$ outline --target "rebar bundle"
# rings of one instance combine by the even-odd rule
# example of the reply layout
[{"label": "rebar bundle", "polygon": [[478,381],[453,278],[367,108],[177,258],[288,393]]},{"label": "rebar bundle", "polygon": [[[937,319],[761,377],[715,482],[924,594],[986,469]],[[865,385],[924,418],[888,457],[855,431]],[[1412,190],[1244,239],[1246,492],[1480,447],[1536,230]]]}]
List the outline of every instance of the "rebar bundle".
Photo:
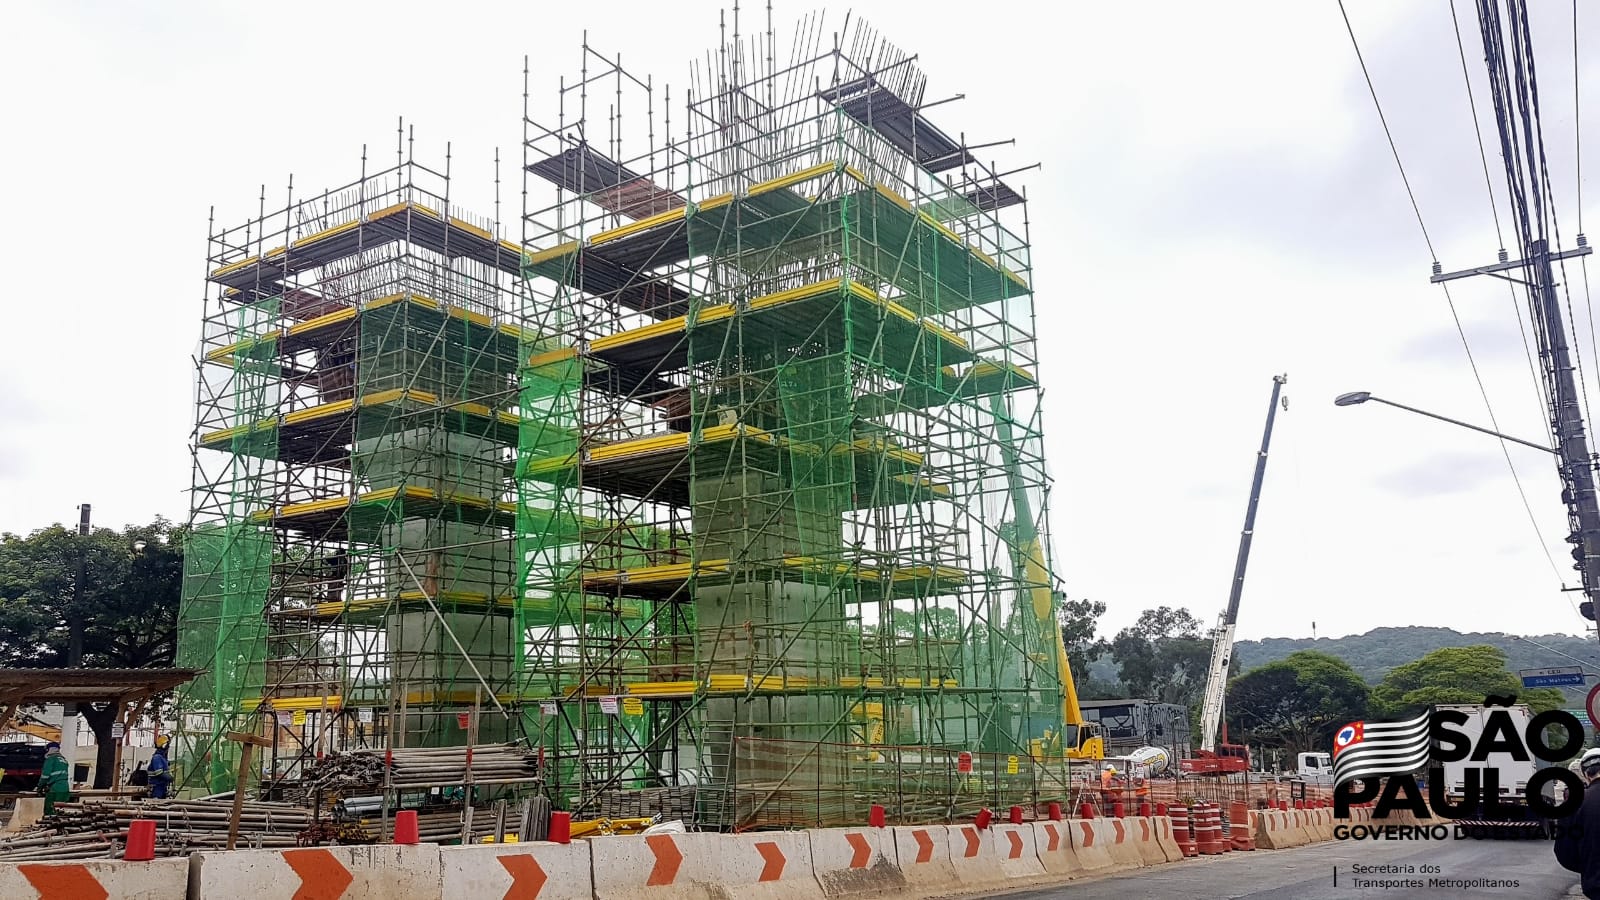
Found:
[{"label": "rebar bundle", "polygon": [[419,787],[466,784],[469,771],[474,784],[503,784],[530,781],[536,777],[536,755],[523,745],[513,742],[472,747],[470,753],[464,746],[384,750],[362,750],[329,754],[312,767],[305,778],[304,787],[308,793],[321,792],[342,794],[375,790],[385,785],[385,754],[392,760],[387,783],[393,787]]},{"label": "rebar bundle", "polygon": [[[226,846],[232,804],[214,801],[148,801],[96,800],[58,804],[55,814],[42,818],[34,829],[0,842],[0,861],[39,859],[109,858],[121,855],[125,834],[135,818],[155,821],[157,853],[164,856],[183,855],[199,850],[216,850]],[[311,810],[287,804],[247,801],[240,810],[238,847],[295,847],[312,827]]]}]

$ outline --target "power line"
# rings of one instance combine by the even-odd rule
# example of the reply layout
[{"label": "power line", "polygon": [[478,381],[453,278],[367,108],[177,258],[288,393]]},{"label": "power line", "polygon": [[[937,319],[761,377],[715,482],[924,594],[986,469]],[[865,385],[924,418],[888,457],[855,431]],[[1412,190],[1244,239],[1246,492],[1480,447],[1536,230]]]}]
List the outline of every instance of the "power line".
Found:
[{"label": "power line", "polygon": [[1450,7],[1455,38],[1457,44],[1475,137],[1478,145],[1486,189],[1491,205],[1491,210],[1499,245],[1503,251],[1504,245],[1503,233],[1498,214],[1498,210],[1488,166],[1485,148],[1479,127],[1474,94],[1469,74],[1455,6],[1455,0],[1451,0]]},{"label": "power line", "polygon": [[[1573,88],[1574,96],[1575,173],[1577,205],[1577,229],[1581,245],[1583,238],[1583,193],[1581,141],[1581,107],[1580,98],[1578,8],[1577,0],[1573,0],[1572,9]],[[1590,291],[1586,257],[1580,257],[1580,268],[1582,275],[1585,306],[1591,340],[1591,359],[1594,371],[1600,378],[1600,342],[1596,338],[1595,318]]]},{"label": "power line", "polygon": [[[1437,263],[1437,256],[1402,161],[1345,7],[1344,0],[1339,0],[1339,7],[1376,111],[1384,130],[1394,160],[1411,202],[1418,226],[1433,262]],[[1444,295],[1493,429],[1497,432],[1501,430],[1466,334],[1447,284],[1440,282]],[[1518,493],[1540,546],[1558,582],[1564,584],[1559,568],[1555,563],[1511,457],[1506,440],[1500,439],[1500,445]]]},{"label": "power line", "polygon": [[1343,0],[1339,0],[1339,6],[1373,102],[1401,177],[1411,202],[1416,219],[1433,262],[1437,262],[1438,258],[1427,230],[1417,201],[1404,168],[1388,123],[1377,96],[1374,85],[1349,19]]},{"label": "power line", "polygon": [[[1467,64],[1454,0],[1450,4],[1453,29],[1458,51],[1474,134],[1478,146],[1487,195],[1490,201],[1492,217],[1502,260],[1506,258],[1505,244],[1486,154],[1476,109],[1475,97]],[[1529,340],[1520,302],[1513,285],[1508,281],[1506,286],[1523,345],[1531,381],[1536,393],[1536,398],[1542,410],[1544,400],[1544,392]],[[1553,438],[1555,432],[1546,421],[1545,432]]]}]

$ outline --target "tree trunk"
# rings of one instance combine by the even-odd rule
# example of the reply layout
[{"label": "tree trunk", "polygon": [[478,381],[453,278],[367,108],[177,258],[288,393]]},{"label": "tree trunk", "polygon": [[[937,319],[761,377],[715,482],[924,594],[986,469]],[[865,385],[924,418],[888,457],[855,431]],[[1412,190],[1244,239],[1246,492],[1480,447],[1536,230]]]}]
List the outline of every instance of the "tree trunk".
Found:
[{"label": "tree trunk", "polygon": [[98,706],[87,704],[81,705],[79,710],[95,737],[96,747],[96,763],[93,785],[94,789],[104,789],[112,787],[115,763],[115,743],[111,734],[113,724],[117,719],[118,704],[112,703]]}]

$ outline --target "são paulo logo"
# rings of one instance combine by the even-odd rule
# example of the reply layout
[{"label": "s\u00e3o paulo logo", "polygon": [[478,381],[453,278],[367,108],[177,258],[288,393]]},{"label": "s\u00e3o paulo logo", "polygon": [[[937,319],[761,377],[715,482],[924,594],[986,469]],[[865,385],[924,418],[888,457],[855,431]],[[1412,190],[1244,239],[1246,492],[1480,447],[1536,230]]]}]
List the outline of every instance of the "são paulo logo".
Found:
[{"label": "s\u00e3o paulo logo", "polygon": [[[1470,717],[1460,709],[1437,709],[1402,722],[1351,722],[1334,733],[1334,815],[1349,819],[1351,805],[1375,801],[1372,818],[1379,821],[1404,810],[1424,819],[1430,814],[1451,819],[1490,818],[1510,814],[1514,808],[1503,803],[1497,767],[1469,765],[1486,761],[1492,753],[1504,753],[1519,761],[1540,760],[1553,763],[1570,758],[1581,749],[1584,732],[1576,717],[1560,709],[1535,714],[1520,733],[1517,721],[1506,708],[1515,698],[1491,697],[1486,699],[1483,726],[1476,738],[1462,729]],[[1570,814],[1582,803],[1583,785],[1578,776],[1560,765],[1542,768],[1528,780],[1524,791],[1527,808],[1536,816],[1553,819]],[[1460,798],[1452,800],[1441,764],[1468,761],[1461,773]],[[1545,786],[1558,782],[1566,785],[1565,798],[1558,804],[1545,798]],[[1417,775],[1426,775],[1426,800]]]}]

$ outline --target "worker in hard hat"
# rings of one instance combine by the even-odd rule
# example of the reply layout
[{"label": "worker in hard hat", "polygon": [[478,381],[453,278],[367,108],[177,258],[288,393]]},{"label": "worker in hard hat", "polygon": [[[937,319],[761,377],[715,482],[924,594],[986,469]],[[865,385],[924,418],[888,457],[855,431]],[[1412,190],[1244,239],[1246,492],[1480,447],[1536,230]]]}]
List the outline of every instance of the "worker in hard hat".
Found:
[{"label": "worker in hard hat", "polygon": [[46,815],[54,814],[56,802],[66,802],[70,797],[70,781],[68,765],[58,742],[50,742],[47,746],[37,790],[45,796],[44,811]]},{"label": "worker in hard hat", "polygon": [[1108,763],[1103,768],[1101,774],[1101,789],[1103,809],[1108,816],[1112,814],[1113,806],[1117,800],[1120,787],[1120,779],[1117,770],[1114,765]]},{"label": "worker in hard hat", "polygon": [[1578,759],[1578,773],[1586,785],[1582,802],[1577,812],[1561,820],[1556,829],[1554,849],[1558,863],[1568,870],[1580,873],[1582,890],[1585,897],[1600,898],[1600,789],[1589,790],[1600,776],[1600,748],[1591,748]]},{"label": "worker in hard hat", "polygon": [[168,796],[168,789],[172,779],[167,753],[169,738],[165,735],[159,735],[155,741],[155,750],[146,769],[148,777],[149,791],[152,798],[163,799]]}]

